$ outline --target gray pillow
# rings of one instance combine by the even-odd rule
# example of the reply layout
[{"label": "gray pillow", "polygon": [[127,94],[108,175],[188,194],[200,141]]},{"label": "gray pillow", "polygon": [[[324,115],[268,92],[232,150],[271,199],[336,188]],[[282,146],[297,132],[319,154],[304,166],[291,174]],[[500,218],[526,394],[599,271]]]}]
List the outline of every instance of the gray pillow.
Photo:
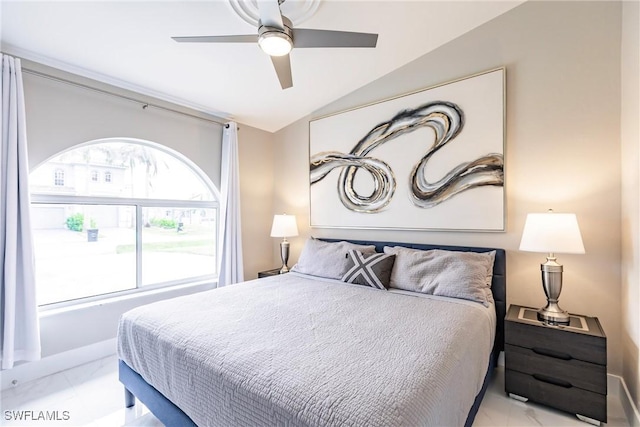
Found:
[{"label": "gray pillow", "polygon": [[359,245],[344,241],[336,242],[326,242],[313,238],[307,240],[297,263],[291,270],[297,272],[322,277],[341,280],[345,273],[350,267],[349,259],[346,256],[349,250],[357,250],[363,253],[368,254],[375,253],[375,245]]},{"label": "gray pillow", "polygon": [[392,269],[394,263],[395,255],[379,253],[367,254],[354,250],[350,250],[347,255],[349,262],[349,268],[341,279],[345,282],[372,287],[378,289],[385,290],[389,287],[389,282]]},{"label": "gray pillow", "polygon": [[396,258],[390,280],[390,287],[411,291],[475,301],[488,305],[492,300],[490,288],[495,256],[495,251],[481,253],[450,251],[436,249],[432,250],[419,250],[401,247],[385,247],[383,251],[387,254],[395,254]]}]

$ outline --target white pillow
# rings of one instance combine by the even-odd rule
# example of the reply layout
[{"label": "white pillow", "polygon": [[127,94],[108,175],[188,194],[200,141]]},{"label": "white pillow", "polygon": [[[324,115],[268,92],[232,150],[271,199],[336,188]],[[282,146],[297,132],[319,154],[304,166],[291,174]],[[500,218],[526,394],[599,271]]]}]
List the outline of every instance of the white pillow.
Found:
[{"label": "white pillow", "polygon": [[336,242],[327,242],[312,238],[307,240],[297,263],[291,270],[297,272],[322,277],[341,280],[344,275],[351,265],[347,253],[351,250],[357,250],[365,254],[370,254],[375,253],[375,245],[359,245],[344,241]]},{"label": "white pillow", "polygon": [[396,258],[390,278],[390,287],[416,292],[476,301],[487,305],[493,302],[490,290],[495,251],[481,253],[452,251],[436,249],[430,250],[419,250],[396,246],[397,247],[384,247],[384,253],[389,254],[395,254]]}]

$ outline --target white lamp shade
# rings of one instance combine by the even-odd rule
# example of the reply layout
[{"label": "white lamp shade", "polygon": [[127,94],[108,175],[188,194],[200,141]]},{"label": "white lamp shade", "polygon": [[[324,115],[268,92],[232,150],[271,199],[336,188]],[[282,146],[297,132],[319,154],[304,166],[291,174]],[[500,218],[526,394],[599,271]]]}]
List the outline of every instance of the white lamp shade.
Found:
[{"label": "white lamp shade", "polygon": [[284,237],[297,236],[298,232],[295,215],[274,215],[274,217],[271,232],[271,237]]},{"label": "white lamp shade", "polygon": [[586,252],[583,243],[576,216],[575,214],[567,213],[550,213],[538,213],[528,214],[526,220],[519,249],[525,251],[547,253],[570,253],[581,254]]}]

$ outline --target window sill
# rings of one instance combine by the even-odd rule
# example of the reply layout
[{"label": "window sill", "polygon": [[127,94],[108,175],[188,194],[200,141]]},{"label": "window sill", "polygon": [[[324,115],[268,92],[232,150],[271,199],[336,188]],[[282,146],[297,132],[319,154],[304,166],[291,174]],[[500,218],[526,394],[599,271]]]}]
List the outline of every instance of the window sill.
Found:
[{"label": "window sill", "polygon": [[202,288],[197,290],[199,291],[214,289],[218,278],[214,278],[182,284],[144,289],[139,288],[121,292],[116,295],[104,295],[86,298],[78,300],[66,301],[39,307],[39,316],[42,318],[68,312],[123,302],[137,299],[165,294],[179,293],[183,290]]}]

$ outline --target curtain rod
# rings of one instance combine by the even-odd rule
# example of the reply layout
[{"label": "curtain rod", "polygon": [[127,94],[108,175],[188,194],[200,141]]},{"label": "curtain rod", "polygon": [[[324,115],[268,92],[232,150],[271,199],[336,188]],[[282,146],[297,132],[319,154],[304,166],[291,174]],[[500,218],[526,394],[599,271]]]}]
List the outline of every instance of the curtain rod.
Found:
[{"label": "curtain rod", "polygon": [[139,100],[134,98],[112,92],[69,80],[47,74],[34,70],[28,68],[22,67],[23,72],[47,79],[82,88],[103,94],[116,97],[130,101],[141,105],[144,110],[150,107],[190,117],[218,124],[228,129],[229,124],[215,120],[198,116],[193,114],[188,113]]}]

